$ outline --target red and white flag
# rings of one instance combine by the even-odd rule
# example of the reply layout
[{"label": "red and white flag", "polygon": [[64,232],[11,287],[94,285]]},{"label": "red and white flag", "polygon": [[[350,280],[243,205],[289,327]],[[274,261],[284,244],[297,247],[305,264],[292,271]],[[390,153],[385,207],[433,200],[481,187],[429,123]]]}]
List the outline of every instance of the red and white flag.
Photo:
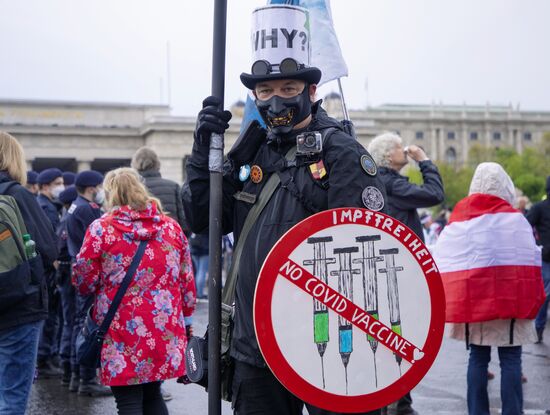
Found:
[{"label": "red and white flag", "polygon": [[475,193],[457,203],[448,224],[442,232],[434,248],[433,254],[441,274],[446,295],[446,321],[457,323],[488,321],[498,319],[531,319],[535,317],[545,297],[541,273],[541,252],[535,241],[531,227],[523,215],[506,201],[494,195]]}]

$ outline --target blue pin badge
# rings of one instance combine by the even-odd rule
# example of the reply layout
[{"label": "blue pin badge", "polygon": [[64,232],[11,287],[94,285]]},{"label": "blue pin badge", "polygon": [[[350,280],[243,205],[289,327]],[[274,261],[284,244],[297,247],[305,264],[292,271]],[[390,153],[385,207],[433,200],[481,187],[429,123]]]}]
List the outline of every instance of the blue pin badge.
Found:
[{"label": "blue pin badge", "polygon": [[377,166],[373,158],[368,154],[365,154],[361,156],[360,161],[361,166],[366,173],[371,176],[375,176],[377,173]]},{"label": "blue pin badge", "polygon": [[239,179],[241,182],[245,182],[249,178],[251,170],[250,166],[248,164],[240,167],[239,175]]}]

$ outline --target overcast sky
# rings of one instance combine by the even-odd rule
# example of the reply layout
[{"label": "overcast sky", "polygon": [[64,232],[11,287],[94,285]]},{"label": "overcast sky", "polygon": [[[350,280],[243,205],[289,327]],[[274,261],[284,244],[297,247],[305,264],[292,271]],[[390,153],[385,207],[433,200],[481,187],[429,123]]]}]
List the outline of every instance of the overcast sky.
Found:
[{"label": "overcast sky", "polygon": [[[357,109],[385,103],[429,104],[433,101],[451,104],[521,104],[521,108],[550,110],[550,0],[331,0],[335,28],[350,75],[342,81],[349,108]],[[0,98],[143,103],[167,103],[167,42],[170,42],[171,104],[175,115],[194,115],[199,110],[202,99],[211,93],[211,73],[213,0],[92,0],[0,0]],[[249,71],[251,61],[250,24],[252,9],[266,4],[266,0],[228,0],[227,64],[225,101],[227,106],[247,95],[237,76],[242,72]],[[321,96],[338,88],[332,81],[321,89]]]}]

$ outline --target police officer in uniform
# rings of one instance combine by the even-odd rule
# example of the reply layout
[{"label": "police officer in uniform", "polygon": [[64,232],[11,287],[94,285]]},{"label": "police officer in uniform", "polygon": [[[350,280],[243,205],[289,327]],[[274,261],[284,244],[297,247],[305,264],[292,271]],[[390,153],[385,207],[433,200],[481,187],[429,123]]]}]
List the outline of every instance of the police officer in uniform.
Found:
[{"label": "police officer in uniform", "polygon": [[68,387],[70,380],[73,367],[76,367],[76,357],[71,352],[71,341],[74,322],[75,308],[75,290],[71,283],[71,258],[68,249],[68,235],[67,228],[68,210],[78,195],[75,186],[68,186],[59,196],[59,200],[63,205],[62,217],[56,230],[58,250],[59,250],[58,265],[56,272],[56,283],[60,292],[61,300],[63,323],[61,328],[60,349],[59,353],[63,372],[61,383],[62,386]]},{"label": "police officer in uniform", "polygon": [[67,171],[63,172],[63,180],[65,187],[71,186],[74,185],[76,174],[70,171]]},{"label": "police officer in uniform", "polygon": [[62,171],[56,168],[51,168],[43,171],[39,174],[37,179],[39,186],[39,192],[37,200],[52,224],[55,230],[56,229],[60,219],[60,211],[62,207],[58,200],[59,195],[65,188],[62,175]]},{"label": "police officer in uniform", "polygon": [[[279,173],[281,182],[254,224],[246,240],[238,268],[235,305],[235,317],[231,351],[231,355],[235,360],[235,373],[233,381],[233,404],[236,415],[254,414],[301,415],[304,403],[310,414],[330,414],[303,402],[286,390],[269,370],[260,352],[253,327],[253,302],[255,286],[261,266],[269,251],[281,236],[294,225],[314,213],[331,208],[346,207],[365,207],[379,212],[385,209],[385,189],[377,174],[375,163],[367,152],[354,138],[343,131],[341,123],[329,117],[315,99],[316,85],[321,77],[321,71],[288,58],[277,64],[259,60],[252,66],[252,74],[241,73],[241,82],[254,92],[256,105],[268,129],[264,129],[253,123],[246,130],[229,153],[224,167],[223,186],[223,234],[233,232],[237,242],[245,219],[270,175]],[[184,208],[193,233],[203,233],[208,225],[209,193],[209,171],[208,166],[209,138],[212,133],[223,133],[227,128],[232,113],[222,110],[218,99],[211,97],[205,99],[197,120],[193,150],[186,167],[188,180],[183,191]],[[288,163],[284,156],[294,146],[297,150],[296,158]]]},{"label": "police officer in uniform", "polygon": [[[69,208],[67,221],[68,249],[71,261],[74,261],[81,248],[86,231],[89,225],[101,216],[101,205],[106,197],[102,186],[103,176],[99,172],[91,170],[81,172],[76,176],[75,183],[78,196]],[[99,384],[96,378],[96,369],[76,365],[70,378],[69,391],[88,396],[94,396],[111,395],[110,389]],[[75,314],[71,345],[74,350],[76,337],[82,327],[86,314],[92,303],[93,297],[76,295]],[[70,352],[75,355],[74,351]]]},{"label": "police officer in uniform", "polygon": [[39,195],[38,194],[39,189],[37,180],[38,178],[38,173],[34,171],[30,170],[31,171],[27,171],[27,183],[25,184],[25,188],[35,196]]},{"label": "police officer in uniform", "polygon": [[[55,283],[55,268],[49,267],[44,270],[48,288],[48,318],[43,327],[39,345],[37,361],[38,376],[42,378],[56,377],[61,376],[61,372],[57,366],[58,350],[59,343],[58,338],[60,323],[59,296]],[[61,169],[54,168],[50,168],[42,171],[37,177],[37,181],[39,188],[39,193],[36,200],[50,221],[53,231],[57,228],[60,218],[60,212],[61,206],[58,200],[59,195],[64,189]]]}]

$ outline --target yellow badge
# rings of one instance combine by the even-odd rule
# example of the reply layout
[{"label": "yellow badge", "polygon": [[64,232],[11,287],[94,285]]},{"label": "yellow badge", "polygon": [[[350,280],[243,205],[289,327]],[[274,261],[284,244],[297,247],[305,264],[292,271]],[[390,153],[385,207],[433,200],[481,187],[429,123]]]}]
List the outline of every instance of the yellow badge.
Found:
[{"label": "yellow badge", "polygon": [[317,163],[310,164],[309,167],[310,170],[314,179],[316,180],[320,180],[321,179],[327,174],[326,169],[322,160]]},{"label": "yellow badge", "polygon": [[257,184],[261,182],[263,178],[263,172],[261,168],[257,165],[253,165],[251,168],[250,173],[250,178],[252,182]]}]

